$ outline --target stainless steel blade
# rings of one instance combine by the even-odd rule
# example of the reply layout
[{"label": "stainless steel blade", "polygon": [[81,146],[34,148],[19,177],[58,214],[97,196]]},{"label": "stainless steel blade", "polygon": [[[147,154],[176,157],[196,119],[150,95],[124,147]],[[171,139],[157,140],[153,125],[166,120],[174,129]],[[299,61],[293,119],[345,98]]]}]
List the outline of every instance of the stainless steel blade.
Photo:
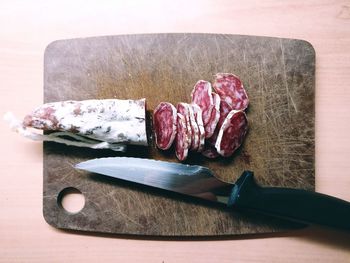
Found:
[{"label": "stainless steel blade", "polygon": [[109,157],[89,160],[76,165],[75,168],[116,178],[149,186],[163,189],[179,193],[193,196],[212,201],[215,201],[227,204],[229,196],[232,190],[233,184],[225,182],[216,178],[210,169],[196,165],[189,165],[148,159],[124,157]]}]

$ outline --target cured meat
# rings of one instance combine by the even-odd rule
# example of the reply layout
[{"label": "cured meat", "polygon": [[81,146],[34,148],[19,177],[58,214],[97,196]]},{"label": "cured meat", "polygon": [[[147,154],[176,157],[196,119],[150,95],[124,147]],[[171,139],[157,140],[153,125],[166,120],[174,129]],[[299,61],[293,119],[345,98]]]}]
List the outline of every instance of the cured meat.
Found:
[{"label": "cured meat", "polygon": [[190,123],[192,131],[191,144],[191,145],[190,149],[193,151],[199,150],[198,149],[200,137],[200,133],[198,125],[196,121],[195,115],[194,112],[192,105],[190,105],[189,109]]},{"label": "cured meat", "polygon": [[212,87],[209,81],[199,80],[195,85],[191,93],[192,104],[197,104],[200,108],[202,111],[203,124],[205,125],[209,122],[211,114],[213,107]]},{"label": "cured meat", "polygon": [[187,128],[187,134],[189,146],[191,146],[193,134],[192,135],[192,130],[190,116],[190,114],[189,109],[190,105],[182,102],[177,104],[177,112],[183,115],[185,119]]},{"label": "cured meat", "polygon": [[217,139],[215,145],[216,150],[221,156],[228,157],[232,155],[239,147],[242,143],[244,139],[248,129],[248,121],[244,112],[245,111],[240,111],[232,110],[227,116],[224,121],[219,131]]},{"label": "cured meat", "polygon": [[215,158],[219,156],[220,156],[217,152],[215,146],[218,136],[221,127],[225,119],[231,110],[231,107],[224,101],[220,101],[220,112],[219,119],[216,126],[215,130],[212,136],[206,140],[205,144],[205,148],[202,153],[205,156],[209,158]]},{"label": "cured meat", "polygon": [[214,146],[216,142],[219,131],[225,119],[231,110],[231,108],[225,101],[221,101],[220,104],[220,114],[218,122],[215,130],[212,136],[208,139],[208,143]]},{"label": "cured meat", "polygon": [[[54,102],[44,104],[25,117],[23,121],[18,121],[10,114],[5,116],[12,128],[26,137],[36,140],[52,141],[69,145],[99,149],[105,148],[117,151],[125,151],[127,144],[142,145],[148,146],[146,128],[152,126],[156,145],[159,149],[166,150],[170,148],[175,141],[175,147],[176,155],[181,161],[186,159],[189,150],[200,152],[209,158],[215,158],[219,156],[230,156],[241,144],[247,131],[247,120],[244,111],[248,106],[249,100],[242,83],[238,77],[230,73],[217,73],[212,87],[210,82],[203,80],[196,81],[191,93],[191,103],[180,102],[175,106],[168,102],[162,102],[154,109],[152,121],[153,125],[146,125],[146,110],[145,99],[135,100],[120,100],[116,99]],[[29,128],[40,129],[49,133],[33,133]]]},{"label": "cured meat", "polygon": [[223,101],[221,101],[220,104],[220,115],[217,126],[220,128],[222,125],[225,119],[230,112],[232,110],[230,106],[227,102]]},{"label": "cured meat", "polygon": [[119,143],[141,145],[148,145],[146,133],[146,120],[145,116],[146,110],[145,103],[145,99],[131,100],[105,99],[107,100],[99,100],[67,101],[47,103],[37,108],[30,114],[25,117],[22,123],[23,128],[33,128],[48,131],[63,132],[70,137],[75,139],[80,138],[81,141],[89,142],[88,138],[110,144]]},{"label": "cured meat", "polygon": [[214,90],[218,93],[222,101],[224,101],[234,110],[244,110],[248,107],[249,101],[247,94],[240,79],[233,74],[229,73],[216,73],[215,78],[213,85]]},{"label": "cured meat", "polygon": [[190,147],[188,134],[186,121],[185,117],[181,114],[177,112],[177,131],[175,143],[175,153],[177,157],[180,161],[184,161],[187,157],[188,155],[188,151],[189,147]]},{"label": "cured meat", "polygon": [[175,107],[171,103],[167,102],[161,102],[155,109],[153,115],[153,126],[155,134],[156,144],[159,149],[165,150],[170,148],[176,136],[177,128],[177,111]]},{"label": "cured meat", "polygon": [[219,95],[213,92],[212,91],[213,102],[213,106],[210,117],[208,123],[204,125],[205,133],[205,138],[210,138],[214,133],[216,127],[218,123],[220,116],[220,99]]},{"label": "cured meat", "polygon": [[198,105],[194,104],[192,104],[194,114],[196,122],[198,126],[199,134],[198,146],[196,148],[198,152],[201,152],[203,150],[205,143],[205,131],[202,118],[202,113],[201,109]]}]

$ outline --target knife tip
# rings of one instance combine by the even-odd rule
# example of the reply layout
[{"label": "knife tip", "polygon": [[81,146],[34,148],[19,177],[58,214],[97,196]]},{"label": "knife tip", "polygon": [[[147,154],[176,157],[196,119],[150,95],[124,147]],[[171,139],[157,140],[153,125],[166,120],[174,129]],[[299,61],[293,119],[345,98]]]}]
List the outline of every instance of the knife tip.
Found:
[{"label": "knife tip", "polygon": [[81,169],[79,170],[83,169],[83,167],[82,163],[78,163],[74,165],[75,170],[76,169]]}]

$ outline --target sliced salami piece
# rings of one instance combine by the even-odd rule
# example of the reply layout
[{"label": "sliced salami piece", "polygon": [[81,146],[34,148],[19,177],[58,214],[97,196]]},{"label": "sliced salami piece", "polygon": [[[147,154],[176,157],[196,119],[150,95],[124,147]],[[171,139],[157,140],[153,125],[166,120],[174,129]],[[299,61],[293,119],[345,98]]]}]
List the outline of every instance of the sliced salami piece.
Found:
[{"label": "sliced salami piece", "polygon": [[170,148],[176,136],[177,128],[177,111],[175,107],[171,103],[167,102],[161,102],[155,109],[153,113],[153,127],[155,134],[156,144],[159,149],[165,150]]},{"label": "sliced salami piece", "polygon": [[214,108],[213,106],[211,113],[210,118],[207,124],[204,125],[205,131],[205,138],[209,138],[213,135],[219,120],[220,116],[220,100],[221,100],[219,95],[213,92],[212,91],[213,103]]},{"label": "sliced salami piece", "polygon": [[216,142],[219,131],[225,119],[231,110],[231,108],[225,101],[221,101],[220,104],[220,114],[218,122],[215,130],[213,135],[208,139],[208,143],[214,146]]},{"label": "sliced salami piece", "polygon": [[190,150],[194,151],[198,150],[200,135],[200,133],[198,125],[196,121],[195,115],[194,112],[192,105],[190,105],[189,110],[190,122],[192,131],[191,144]]},{"label": "sliced salami piece", "polygon": [[191,145],[192,141],[192,132],[190,116],[189,107],[191,106],[187,103],[184,103],[182,102],[177,104],[177,112],[183,115],[185,119],[187,128],[187,136],[189,141],[189,145]]},{"label": "sliced salami piece", "polygon": [[215,78],[213,85],[214,90],[218,93],[221,99],[222,100],[228,103],[233,110],[244,110],[248,107],[249,101],[248,96],[241,81],[238,77],[231,73],[216,73]]},{"label": "sliced salami piece", "polygon": [[219,128],[221,127],[223,123],[227,116],[230,112],[232,110],[230,106],[227,102],[223,101],[221,101],[220,104],[220,115],[218,123]]},{"label": "sliced salami piece", "polygon": [[197,104],[200,108],[202,111],[202,116],[204,125],[206,125],[209,121],[210,120],[211,112],[213,108],[212,87],[209,81],[199,80],[195,85],[191,93],[192,104]]},{"label": "sliced salami piece", "polygon": [[246,115],[244,111],[240,111],[232,110],[227,116],[224,121],[220,129],[215,145],[216,150],[221,156],[228,157],[232,155],[239,147],[242,143],[244,139],[248,129],[248,121]]},{"label": "sliced salami piece", "polygon": [[106,99],[104,100],[61,101],[57,102],[47,103],[37,108],[30,114],[25,117],[22,124],[24,128],[28,127],[48,131],[59,131],[84,136],[92,139],[109,143],[120,143],[142,145],[147,145],[145,109],[145,99],[133,100]]},{"label": "sliced salami piece", "polygon": [[224,101],[221,101],[220,108],[220,117],[213,135],[209,138],[206,141],[204,152],[206,152],[205,156],[211,158],[208,156],[212,156],[212,158],[216,158],[216,157],[220,156],[217,152],[215,145],[216,144],[220,129],[225,119],[231,110],[230,106]]},{"label": "sliced salami piece", "polygon": [[200,152],[204,149],[205,141],[205,131],[203,123],[202,115],[202,111],[200,107],[196,104],[192,104],[193,109],[196,122],[198,126],[199,132],[199,136],[198,147],[196,147],[198,152]]},{"label": "sliced salami piece", "polygon": [[187,157],[188,155],[188,151],[190,146],[189,141],[187,129],[186,119],[185,118],[182,114],[178,113],[177,114],[177,131],[175,143],[175,153],[177,157],[180,161],[184,161]]},{"label": "sliced salami piece", "polygon": [[203,150],[203,155],[209,158],[215,158],[219,156],[215,147],[215,146],[218,136],[220,129],[226,117],[229,113],[231,111],[231,107],[224,101],[220,101],[220,114],[218,122],[214,132],[212,136],[206,140],[205,147],[204,152]]}]

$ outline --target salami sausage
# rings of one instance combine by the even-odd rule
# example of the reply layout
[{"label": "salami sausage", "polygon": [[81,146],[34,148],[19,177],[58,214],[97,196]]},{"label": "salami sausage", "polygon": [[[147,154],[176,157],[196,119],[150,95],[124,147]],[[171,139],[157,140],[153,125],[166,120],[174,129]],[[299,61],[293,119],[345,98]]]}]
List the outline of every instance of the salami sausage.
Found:
[{"label": "salami sausage", "polygon": [[23,127],[40,129],[46,131],[61,131],[86,137],[96,140],[111,143],[120,143],[140,145],[147,145],[145,109],[145,99],[137,100],[128,100],[106,99],[104,100],[67,101],[47,103],[37,108],[30,114],[25,117],[23,121]]},{"label": "salami sausage", "polygon": [[171,103],[167,102],[161,102],[155,109],[153,113],[153,125],[157,147],[163,150],[169,149],[171,146],[176,136],[177,128],[177,111],[175,107]]},{"label": "salami sausage", "polygon": [[247,94],[240,79],[233,74],[229,73],[216,73],[215,78],[213,85],[214,90],[218,93],[222,101],[224,101],[234,110],[244,110],[248,107],[249,101]]},{"label": "salami sausage", "polygon": [[190,147],[188,134],[186,121],[185,117],[181,114],[177,112],[177,131],[175,143],[175,152],[176,156],[180,161],[184,161],[187,157],[188,155],[188,151],[189,147]]},{"label": "salami sausage", "polygon": [[248,129],[248,121],[244,112],[245,111],[240,111],[232,110],[227,116],[224,121],[219,131],[217,139],[215,145],[216,150],[221,156],[228,157],[232,155],[239,147],[242,143],[244,139]]},{"label": "salami sausage", "polygon": [[200,108],[202,111],[203,124],[205,125],[209,122],[211,114],[214,104],[213,105],[212,88],[210,82],[202,80],[199,80],[195,85],[191,93],[192,104],[197,104]]},{"label": "salami sausage", "polygon": [[[189,150],[200,152],[209,158],[215,158],[220,155],[226,157],[230,156],[242,143],[248,128],[248,122],[244,111],[249,106],[249,99],[241,81],[238,77],[230,73],[216,73],[213,87],[210,82],[203,80],[196,81],[191,93],[191,103],[178,103],[176,108],[170,102],[162,102],[154,109],[153,113],[152,126],[156,145],[159,149],[167,150],[176,142],[175,149],[177,158],[181,161],[186,160]],[[26,137],[35,140],[53,141],[70,145],[100,149],[111,149],[117,151],[125,151],[127,144],[142,145],[148,146],[146,127],[146,108],[145,99],[131,100],[108,99],[104,100],[67,101],[47,103],[37,108],[22,121],[17,121],[10,113],[6,117],[12,128]],[[52,132],[48,134],[33,133],[28,128],[33,128]]]}]

